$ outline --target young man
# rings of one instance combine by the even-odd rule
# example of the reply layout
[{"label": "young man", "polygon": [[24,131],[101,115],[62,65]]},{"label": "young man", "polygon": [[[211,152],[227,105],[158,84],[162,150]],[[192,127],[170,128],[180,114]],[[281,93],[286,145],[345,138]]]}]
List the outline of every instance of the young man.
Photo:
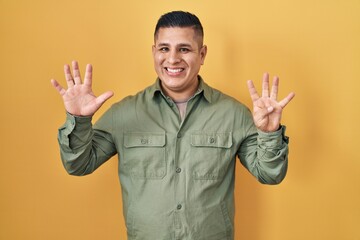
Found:
[{"label": "young man", "polygon": [[203,43],[203,31],[200,21],[195,15],[185,12],[170,12],[160,18],[155,29],[153,50],[154,64],[158,79],[154,84],[134,96],[130,96],[115,104],[92,126],[91,117],[104,102],[112,96],[112,92],[107,92],[97,97],[91,92],[92,66],[87,64],[84,82],[82,83],[77,62],[73,62],[73,74],[65,64],[65,73],[68,89],[64,89],[55,80],[51,81],[63,98],[67,114],[67,121],[59,130],[59,141],[63,163],[69,174],[78,175],[89,174],[114,155],[119,154],[119,176],[121,184],[125,219],[127,227],[128,239],[166,240],[171,239],[203,239],[210,240],[233,239],[234,221],[234,172],[237,155],[241,162],[261,183],[272,184],[280,183],[285,176],[287,168],[288,140],[284,135],[285,127],[280,125],[282,110],[295,95],[291,92],[283,101],[277,102],[278,80],[275,76],[271,93],[269,93],[269,75],[265,74],[263,80],[262,97],[258,95],[252,82],[247,82],[253,103],[253,114],[243,105],[232,98],[208,86],[198,74],[206,56],[207,48]]}]

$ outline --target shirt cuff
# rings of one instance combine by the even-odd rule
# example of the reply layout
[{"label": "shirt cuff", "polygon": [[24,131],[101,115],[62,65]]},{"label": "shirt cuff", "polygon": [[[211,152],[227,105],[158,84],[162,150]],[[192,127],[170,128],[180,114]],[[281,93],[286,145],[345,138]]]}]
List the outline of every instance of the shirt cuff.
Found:
[{"label": "shirt cuff", "polygon": [[79,116],[73,115],[67,112],[66,115],[66,123],[77,128],[80,130],[85,127],[85,128],[89,126],[89,123],[91,126],[92,116]]},{"label": "shirt cuff", "polygon": [[83,117],[75,116],[67,112],[66,115],[66,120],[64,124],[59,128],[59,137],[62,138],[62,137],[66,137],[70,134],[75,130],[78,132],[82,132],[82,130],[91,128],[92,127],[91,123],[92,119],[92,117]]},{"label": "shirt cuff", "polygon": [[264,132],[258,129],[258,142],[262,145],[263,145],[267,147],[273,148],[281,146],[284,142],[288,145],[289,139],[286,135],[285,137],[286,126],[282,125],[278,128],[280,129],[274,132]]}]

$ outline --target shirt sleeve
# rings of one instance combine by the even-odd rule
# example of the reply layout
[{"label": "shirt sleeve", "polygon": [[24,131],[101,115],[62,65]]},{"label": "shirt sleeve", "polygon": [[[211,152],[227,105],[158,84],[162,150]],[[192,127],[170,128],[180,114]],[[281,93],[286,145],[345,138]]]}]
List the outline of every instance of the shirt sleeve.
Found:
[{"label": "shirt sleeve", "polygon": [[[116,154],[116,149],[111,136],[109,132],[93,129],[91,121],[93,117],[78,117],[67,113],[66,117],[66,121],[63,126],[60,127],[58,133],[58,140],[60,148],[61,159],[66,170],[70,175],[75,175],[79,176],[89,174],[91,173],[115,154]],[[111,113],[107,113],[108,116]]]},{"label": "shirt sleeve", "polygon": [[248,169],[250,173],[258,179],[258,181],[264,184],[278,184],[285,178],[288,164],[288,148],[289,138],[285,136],[286,126],[281,126],[279,130],[275,132],[268,133],[257,130],[253,123],[249,123],[246,139],[242,142],[238,151],[238,155],[242,164]]}]

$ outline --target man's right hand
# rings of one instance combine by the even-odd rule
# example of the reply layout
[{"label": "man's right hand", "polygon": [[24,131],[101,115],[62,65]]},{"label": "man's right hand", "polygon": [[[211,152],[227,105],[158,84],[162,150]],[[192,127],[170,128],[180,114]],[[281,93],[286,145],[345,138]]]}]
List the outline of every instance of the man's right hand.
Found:
[{"label": "man's right hand", "polygon": [[63,99],[66,111],[73,115],[78,116],[91,116],[101,107],[104,102],[113,96],[113,92],[109,91],[104,93],[96,98],[92,90],[92,67],[89,63],[86,67],[86,70],[83,84],[82,82],[78,65],[79,64],[75,61],[72,62],[73,74],[71,73],[70,66],[66,64],[64,67],[64,71],[68,89],[64,89],[55,79],[50,80],[55,89],[59,92]]}]

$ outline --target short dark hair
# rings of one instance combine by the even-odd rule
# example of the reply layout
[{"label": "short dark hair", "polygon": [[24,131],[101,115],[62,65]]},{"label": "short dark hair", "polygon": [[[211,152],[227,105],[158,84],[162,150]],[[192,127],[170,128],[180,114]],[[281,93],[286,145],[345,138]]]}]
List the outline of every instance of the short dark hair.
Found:
[{"label": "short dark hair", "polygon": [[204,34],[202,25],[198,17],[195,15],[191,13],[182,11],[173,11],[165,14],[160,17],[156,25],[154,35],[155,39],[160,28],[181,27],[192,27],[196,33],[197,34],[201,36],[203,38]]}]

